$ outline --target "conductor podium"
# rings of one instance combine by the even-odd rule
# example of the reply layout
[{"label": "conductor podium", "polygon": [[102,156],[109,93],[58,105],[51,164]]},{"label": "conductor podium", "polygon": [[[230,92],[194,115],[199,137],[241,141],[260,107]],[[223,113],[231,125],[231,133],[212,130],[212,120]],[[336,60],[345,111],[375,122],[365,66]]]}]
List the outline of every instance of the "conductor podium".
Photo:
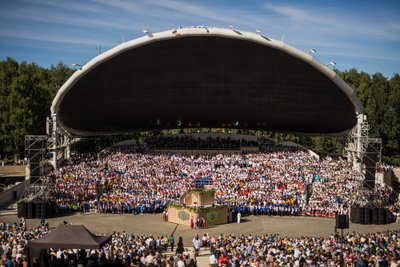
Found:
[{"label": "conductor podium", "polygon": [[186,191],[180,198],[180,203],[176,204],[172,203],[168,204],[168,222],[189,226],[199,220],[204,220],[204,227],[210,227],[216,225],[227,223],[227,205],[214,205],[214,190],[211,188],[206,186]]}]

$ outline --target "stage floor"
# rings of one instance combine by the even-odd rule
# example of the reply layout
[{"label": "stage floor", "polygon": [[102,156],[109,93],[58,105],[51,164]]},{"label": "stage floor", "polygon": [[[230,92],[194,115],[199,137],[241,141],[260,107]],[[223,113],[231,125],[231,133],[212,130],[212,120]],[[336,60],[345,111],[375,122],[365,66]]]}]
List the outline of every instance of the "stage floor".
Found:
[{"label": "stage floor", "polygon": [[[200,235],[207,233],[211,235],[228,234],[250,234],[254,235],[271,234],[277,233],[283,236],[297,237],[302,236],[319,236],[326,237],[331,235],[334,231],[335,219],[297,216],[292,217],[286,216],[279,217],[279,216],[270,217],[266,216],[254,216],[242,217],[242,223],[239,224],[235,223],[220,225],[211,228],[203,229],[191,229],[186,226],[165,222],[162,219],[162,214],[130,215],[123,215],[101,214],[94,213],[85,215],[77,214],[70,216],[47,219],[51,227],[55,227],[64,221],[74,224],[83,224],[92,231],[98,233],[111,233],[114,231],[125,231],[136,235],[151,234],[155,236],[168,235],[174,232],[175,238],[182,236],[184,240],[184,245],[190,245],[193,238],[196,233]],[[349,232],[356,231],[361,233],[400,229],[400,224],[396,223],[385,225],[362,225],[350,223],[350,229],[346,229],[344,233]],[[19,222],[18,216],[0,216],[0,222]],[[40,224],[40,219],[27,219],[27,226],[36,226]]]}]

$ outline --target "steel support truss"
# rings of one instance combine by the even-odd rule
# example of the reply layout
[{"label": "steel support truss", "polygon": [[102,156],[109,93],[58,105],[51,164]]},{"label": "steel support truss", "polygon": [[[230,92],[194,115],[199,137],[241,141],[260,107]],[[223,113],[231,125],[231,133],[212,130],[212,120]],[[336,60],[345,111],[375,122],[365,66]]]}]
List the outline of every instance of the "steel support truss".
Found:
[{"label": "steel support truss", "polygon": [[48,116],[46,123],[46,128],[48,137],[47,146],[48,151],[52,153],[52,164],[55,169],[58,167],[60,161],[64,159],[70,159],[70,145],[73,139],[71,135],[63,129],[57,125],[56,114],[53,114],[51,118]]},{"label": "steel support truss", "polygon": [[366,115],[361,114],[357,116],[357,124],[352,130],[349,135],[347,143],[345,150],[346,155],[349,160],[353,162],[353,169],[367,176],[375,175],[375,166],[370,165],[377,162],[381,162],[382,146],[382,140],[379,138],[370,138],[369,135],[370,126],[368,124]]}]

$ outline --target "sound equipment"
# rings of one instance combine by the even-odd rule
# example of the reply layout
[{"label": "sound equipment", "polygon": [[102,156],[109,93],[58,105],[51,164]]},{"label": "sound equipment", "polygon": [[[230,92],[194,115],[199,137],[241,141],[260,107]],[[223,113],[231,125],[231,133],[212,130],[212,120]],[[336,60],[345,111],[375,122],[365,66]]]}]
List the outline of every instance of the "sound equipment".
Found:
[{"label": "sound equipment", "polygon": [[26,202],[19,202],[17,206],[17,215],[19,218],[24,217],[28,216],[27,215],[27,207]]},{"label": "sound equipment", "polygon": [[349,227],[349,223],[348,216],[346,215],[336,215],[336,228],[339,229],[348,229]]},{"label": "sound equipment", "polygon": [[365,208],[359,208],[359,224],[365,224]]},{"label": "sound equipment", "polygon": [[350,220],[353,223],[359,224],[360,223],[360,219],[359,208],[357,207],[351,207]]},{"label": "sound equipment", "polygon": [[387,219],[387,214],[386,209],[382,208],[378,208],[379,217],[379,221],[378,224],[387,224],[388,220]]},{"label": "sound equipment", "polygon": [[35,211],[36,209],[35,217],[38,218],[42,218],[42,202],[36,202],[35,204],[36,208]]},{"label": "sound equipment", "polygon": [[393,219],[391,213],[385,208],[368,208],[352,207],[351,209],[351,213],[350,218],[352,223],[359,224],[385,224],[392,223]]},{"label": "sound equipment", "polygon": [[379,224],[379,208],[373,208],[373,224]]},{"label": "sound equipment", "polygon": [[28,219],[37,218],[41,219],[42,218],[49,218],[54,217],[55,213],[55,208],[52,203],[39,201],[38,202],[34,202],[30,201],[31,202],[22,202],[18,203],[17,209],[17,213],[18,217],[23,217]]},{"label": "sound equipment", "polygon": [[367,224],[372,224],[373,222],[372,213],[372,209],[368,208],[365,208],[365,216],[364,223]]},{"label": "sound equipment", "polygon": [[35,207],[36,209],[35,204],[34,202],[27,202],[27,214],[26,218],[30,219],[35,218],[35,210],[36,212]]},{"label": "sound equipment", "polygon": [[375,180],[376,164],[378,157],[378,150],[372,145],[374,144],[368,144],[364,158],[365,168],[366,168],[365,177],[363,182],[363,186],[364,188],[369,190],[373,190],[375,186]]}]

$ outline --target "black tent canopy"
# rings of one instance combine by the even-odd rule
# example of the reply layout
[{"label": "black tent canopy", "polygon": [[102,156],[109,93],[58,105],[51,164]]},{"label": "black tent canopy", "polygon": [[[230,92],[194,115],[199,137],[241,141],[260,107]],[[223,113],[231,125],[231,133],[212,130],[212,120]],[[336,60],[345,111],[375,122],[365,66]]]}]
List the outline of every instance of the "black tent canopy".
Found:
[{"label": "black tent canopy", "polygon": [[40,238],[35,240],[29,241],[28,245],[29,249],[29,255],[31,258],[35,257],[39,257],[42,250],[47,248],[62,249],[97,249],[103,247],[107,243],[111,241],[111,235],[103,236],[98,236],[94,234],[90,231],[83,225],[68,225],[60,224],[57,228],[48,234]]}]

